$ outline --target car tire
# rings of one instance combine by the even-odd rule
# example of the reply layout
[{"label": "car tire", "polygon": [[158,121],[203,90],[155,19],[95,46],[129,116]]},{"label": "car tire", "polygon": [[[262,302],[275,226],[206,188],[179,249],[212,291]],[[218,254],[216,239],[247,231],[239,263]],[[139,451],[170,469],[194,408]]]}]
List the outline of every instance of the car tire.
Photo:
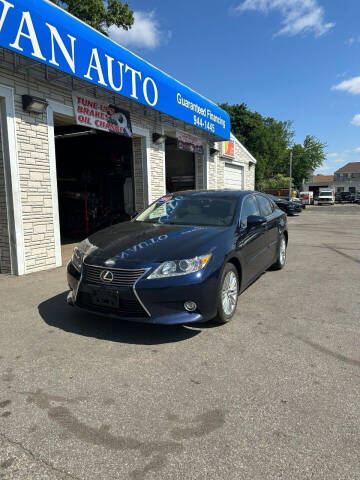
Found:
[{"label": "car tire", "polygon": [[227,263],[223,269],[219,285],[217,296],[217,314],[213,321],[214,323],[222,325],[228,323],[233,317],[236,311],[239,293],[239,276],[236,267],[231,263]]},{"label": "car tire", "polygon": [[280,238],[277,256],[277,260],[271,267],[272,270],[280,270],[284,268],[286,264],[287,250],[287,245],[286,240],[284,234],[282,234]]}]

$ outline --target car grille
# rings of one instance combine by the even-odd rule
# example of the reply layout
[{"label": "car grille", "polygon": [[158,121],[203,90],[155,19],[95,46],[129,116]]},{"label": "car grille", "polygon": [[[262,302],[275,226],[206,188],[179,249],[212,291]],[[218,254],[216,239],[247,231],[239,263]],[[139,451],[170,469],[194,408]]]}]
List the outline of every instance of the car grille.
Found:
[{"label": "car grille", "polygon": [[120,304],[118,308],[114,308],[96,305],[92,301],[92,295],[86,292],[79,292],[77,301],[77,305],[81,307],[87,308],[95,312],[107,314],[115,314],[118,316],[123,316],[129,318],[135,318],[148,317],[147,313],[144,310],[135,297],[135,295],[133,299],[120,299]]},{"label": "car grille", "polygon": [[[84,264],[84,278],[87,283],[98,285],[106,285],[123,288],[129,287],[133,287],[136,281],[145,273],[147,269],[111,269],[104,267],[97,267]],[[113,276],[112,282],[107,282],[102,280],[101,275],[103,271],[110,272]]]}]

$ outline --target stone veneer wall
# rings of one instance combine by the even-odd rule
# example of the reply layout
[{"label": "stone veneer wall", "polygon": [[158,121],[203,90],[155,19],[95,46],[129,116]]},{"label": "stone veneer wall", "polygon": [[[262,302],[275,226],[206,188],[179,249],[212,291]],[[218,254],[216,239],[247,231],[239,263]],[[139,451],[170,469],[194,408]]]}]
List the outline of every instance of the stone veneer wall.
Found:
[{"label": "stone veneer wall", "polygon": [[165,176],[165,148],[164,144],[160,145],[155,145],[153,144],[150,150],[150,166],[149,179],[151,182],[151,197],[149,203],[151,203],[166,193]]},{"label": "stone veneer wall", "polygon": [[214,155],[214,164],[209,163],[209,180],[210,184],[209,188],[215,188],[219,189],[224,187],[224,180],[225,160],[228,162],[242,165],[244,169],[244,190],[255,190],[255,166],[253,158],[247,152],[236,140],[235,142],[235,155],[233,159],[221,156],[221,149],[222,147],[220,143],[216,144],[215,147],[219,150],[218,154]]},{"label": "stone veneer wall", "polygon": [[15,98],[16,123],[18,155],[24,235],[26,273],[55,266],[55,247],[52,200],[52,189],[50,177],[50,168],[48,135],[47,114],[40,115],[22,112],[21,97],[17,94]]},{"label": "stone veneer wall", "polygon": [[132,142],[134,164],[133,162],[134,174],[135,200],[135,210],[139,212],[143,210],[145,206],[144,182],[143,159],[144,152],[143,151],[143,141],[142,137],[133,137]]}]

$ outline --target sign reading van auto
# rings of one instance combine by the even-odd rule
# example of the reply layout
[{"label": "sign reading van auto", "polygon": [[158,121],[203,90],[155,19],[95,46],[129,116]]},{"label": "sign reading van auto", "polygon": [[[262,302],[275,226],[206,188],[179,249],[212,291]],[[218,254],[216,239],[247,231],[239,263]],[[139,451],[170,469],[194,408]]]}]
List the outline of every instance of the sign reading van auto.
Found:
[{"label": "sign reading van auto", "polygon": [[89,97],[73,94],[73,102],[77,124],[83,126],[130,137],[132,136],[132,132],[130,116],[129,112],[121,109],[116,106],[105,103]]},{"label": "sign reading van auto", "polygon": [[164,73],[136,55],[132,53],[77,19],[47,0],[0,0],[0,46],[96,85],[186,122],[226,140],[230,139],[230,119],[228,114],[213,103]]}]

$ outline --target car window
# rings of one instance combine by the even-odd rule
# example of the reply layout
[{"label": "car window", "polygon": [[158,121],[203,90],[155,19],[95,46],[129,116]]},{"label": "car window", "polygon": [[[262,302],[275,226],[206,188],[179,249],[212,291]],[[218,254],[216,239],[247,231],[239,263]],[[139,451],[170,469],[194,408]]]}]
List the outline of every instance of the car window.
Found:
[{"label": "car window", "polygon": [[272,214],[273,211],[273,207],[269,200],[265,197],[261,195],[259,195],[256,197],[259,204],[260,210],[262,216],[267,217]]},{"label": "car window", "polygon": [[218,195],[214,196],[198,195],[166,195],[155,202],[133,220],[137,222],[145,222],[155,224],[165,224],[207,226],[230,226],[233,221],[238,201],[237,197],[222,197]]},{"label": "car window", "polygon": [[257,203],[255,198],[252,194],[251,196],[247,196],[242,203],[241,216],[240,223],[241,221],[241,227],[246,227],[247,225],[247,218],[252,215],[256,216],[260,216],[260,211]]}]

